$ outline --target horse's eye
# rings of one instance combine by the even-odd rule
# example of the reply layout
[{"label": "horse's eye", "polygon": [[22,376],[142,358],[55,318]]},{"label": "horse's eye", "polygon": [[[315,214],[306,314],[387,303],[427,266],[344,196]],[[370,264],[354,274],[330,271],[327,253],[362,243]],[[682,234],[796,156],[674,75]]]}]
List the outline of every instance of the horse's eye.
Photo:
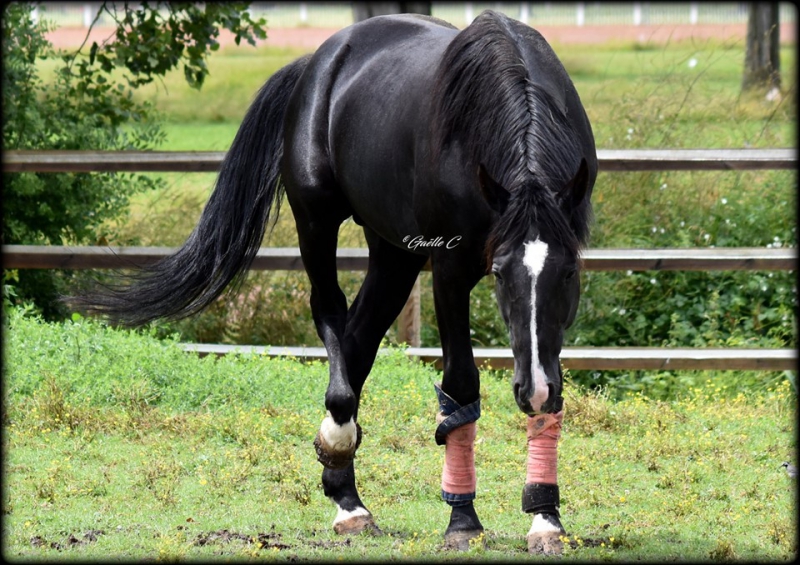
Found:
[{"label": "horse's eye", "polygon": [[576,275],[578,270],[574,268],[570,268],[566,273],[564,278],[567,282],[572,280]]},{"label": "horse's eye", "polygon": [[492,266],[492,273],[496,278],[497,282],[501,284],[503,283],[503,279],[501,274],[500,274],[499,270],[496,266]]}]

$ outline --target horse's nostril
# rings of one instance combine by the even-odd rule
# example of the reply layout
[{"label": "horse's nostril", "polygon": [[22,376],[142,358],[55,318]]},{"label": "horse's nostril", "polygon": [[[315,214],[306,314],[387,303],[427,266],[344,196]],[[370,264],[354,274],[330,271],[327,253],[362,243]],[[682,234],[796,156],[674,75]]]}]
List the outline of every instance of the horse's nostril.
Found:
[{"label": "horse's nostril", "polygon": [[552,383],[548,383],[547,385],[548,391],[548,399],[555,399],[556,395],[555,394],[555,387]]}]

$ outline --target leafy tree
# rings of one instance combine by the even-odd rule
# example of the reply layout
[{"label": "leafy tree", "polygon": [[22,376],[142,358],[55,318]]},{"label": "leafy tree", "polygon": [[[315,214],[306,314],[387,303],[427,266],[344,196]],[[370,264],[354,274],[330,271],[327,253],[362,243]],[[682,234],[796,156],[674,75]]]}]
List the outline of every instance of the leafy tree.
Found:
[{"label": "leafy tree", "polygon": [[[142,150],[155,148],[164,139],[153,106],[133,100],[133,90],[181,66],[189,84],[199,89],[208,73],[206,62],[208,55],[219,48],[218,37],[222,28],[234,33],[237,44],[243,39],[253,45],[256,39],[266,37],[263,20],[253,21],[246,11],[248,3],[163,3],[119,4],[105,2],[99,5],[95,24],[102,13],[110,14],[116,23],[115,41],[99,45],[96,41],[85,52],[85,44],[75,52],[56,52],[44,35],[54,27],[44,20],[36,22],[32,16],[34,3],[8,3],[3,7],[2,42],[3,150]],[[154,179],[134,174],[105,174],[3,173],[3,244],[73,245],[102,244],[113,237],[108,222],[124,217],[131,195],[155,187]],[[16,287],[3,295],[13,302],[33,302],[47,319],[58,319],[66,313],[56,300],[68,284],[78,284],[75,272],[25,270],[18,273],[4,271],[4,283]],[[36,62],[47,59],[60,61],[53,83],[42,82]]]}]

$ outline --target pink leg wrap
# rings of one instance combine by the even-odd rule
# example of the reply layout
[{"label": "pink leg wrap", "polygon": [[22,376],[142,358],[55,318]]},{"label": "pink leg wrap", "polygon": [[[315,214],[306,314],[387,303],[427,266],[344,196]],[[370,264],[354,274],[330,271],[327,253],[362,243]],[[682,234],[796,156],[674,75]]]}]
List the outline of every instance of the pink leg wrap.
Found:
[{"label": "pink leg wrap", "polygon": [[452,494],[467,494],[474,493],[476,489],[476,475],[474,461],[474,443],[477,431],[476,422],[472,422],[451,430],[446,436],[445,459],[442,475],[441,487],[444,492]]},{"label": "pink leg wrap", "polygon": [[563,410],[555,414],[545,414],[529,417],[527,423],[527,439],[528,451],[526,484],[534,483],[541,484],[557,484],[557,446],[562,426]]}]

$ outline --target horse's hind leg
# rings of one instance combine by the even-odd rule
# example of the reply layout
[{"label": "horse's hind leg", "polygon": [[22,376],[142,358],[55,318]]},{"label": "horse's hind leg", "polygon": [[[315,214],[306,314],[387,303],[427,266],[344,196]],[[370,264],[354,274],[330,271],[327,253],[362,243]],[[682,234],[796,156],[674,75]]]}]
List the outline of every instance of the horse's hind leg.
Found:
[{"label": "horse's hind leg", "polygon": [[[344,342],[344,355],[351,387],[357,402],[366,379],[372,367],[382,338],[403,307],[419,272],[427,258],[397,248],[365,229],[370,249],[370,260],[366,278],[348,314]],[[337,505],[337,515],[334,521],[334,530],[338,533],[355,533],[366,530],[377,531],[371,515],[362,502],[356,489],[354,465],[350,463],[346,469],[336,470],[327,468],[323,470],[322,479],[325,494]]]},{"label": "horse's hind leg", "polygon": [[327,185],[321,188],[304,185],[297,186],[291,183],[291,177],[287,177],[287,194],[294,213],[303,263],[311,284],[311,309],[317,332],[327,351],[329,364],[329,382],[325,396],[325,406],[328,413],[314,442],[320,462],[326,467],[345,469],[353,459],[359,439],[355,418],[357,400],[349,381],[343,348],[344,333],[347,319],[347,309],[346,298],[338,283],[336,260],[337,240],[339,225],[352,212],[334,185]]}]

